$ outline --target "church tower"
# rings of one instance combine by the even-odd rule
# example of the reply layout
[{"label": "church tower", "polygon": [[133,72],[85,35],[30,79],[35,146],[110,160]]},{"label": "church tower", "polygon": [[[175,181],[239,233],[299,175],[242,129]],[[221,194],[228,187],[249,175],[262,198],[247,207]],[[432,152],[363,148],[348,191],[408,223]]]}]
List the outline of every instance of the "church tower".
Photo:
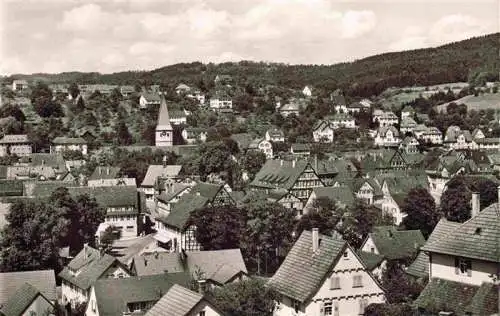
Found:
[{"label": "church tower", "polygon": [[161,102],[160,106],[158,119],[158,123],[156,127],[155,138],[155,147],[162,147],[173,146],[173,129],[171,125],[167,105],[166,100],[164,95],[161,95]]}]

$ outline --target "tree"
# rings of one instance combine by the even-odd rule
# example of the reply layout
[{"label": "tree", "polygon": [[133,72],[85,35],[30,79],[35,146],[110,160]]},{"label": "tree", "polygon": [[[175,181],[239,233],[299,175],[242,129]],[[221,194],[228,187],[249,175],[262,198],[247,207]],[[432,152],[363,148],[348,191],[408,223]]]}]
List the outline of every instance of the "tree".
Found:
[{"label": "tree", "polygon": [[313,208],[302,216],[298,222],[295,230],[297,239],[304,230],[310,230],[313,228],[318,228],[321,234],[332,235],[338,222],[339,222],[344,212],[337,208],[335,201],[328,198],[320,197],[314,201]]},{"label": "tree", "polygon": [[220,141],[221,142],[208,143],[201,146],[199,151],[200,159],[198,169],[199,174],[201,175],[202,179],[205,179],[209,174],[222,172],[230,169],[233,163],[231,156],[231,151],[224,142]]},{"label": "tree", "polygon": [[372,205],[368,205],[362,201],[358,200],[355,204],[347,209],[342,219],[341,225],[339,225],[338,231],[342,234],[343,238],[352,246],[356,249],[360,247],[363,241],[373,229],[374,226],[380,226],[393,225],[394,219],[389,215],[383,213],[378,209]]},{"label": "tree", "polygon": [[193,225],[196,227],[195,236],[196,240],[202,246],[203,250],[215,250],[240,248],[240,238],[244,230],[245,218],[244,214],[242,210],[232,206],[224,206],[220,207],[213,207],[201,208],[191,213],[188,221],[186,227]]},{"label": "tree", "polygon": [[292,233],[295,225],[295,212],[285,208],[280,203],[257,200],[252,200],[245,205],[246,223],[241,239],[241,247],[248,263],[259,268],[263,261],[265,268],[265,272],[273,272],[279,267],[280,261],[280,254],[285,250],[290,249],[293,243],[293,237]]},{"label": "tree", "polygon": [[36,112],[42,117],[63,117],[64,113],[60,104],[53,101],[53,96],[51,90],[46,83],[38,82],[32,91],[31,96],[31,103]]},{"label": "tree", "polygon": [[228,284],[222,287],[215,288],[212,293],[213,298],[216,306],[220,308],[226,315],[251,316],[255,316],[259,315],[266,316],[271,316],[276,307],[275,302],[279,300],[279,295],[275,290],[265,285],[264,281],[257,279],[248,279]]},{"label": "tree", "polygon": [[77,84],[74,82],[72,83],[71,83],[68,89],[68,91],[73,100],[77,98],[77,97],[80,93],[80,91]]},{"label": "tree", "polygon": [[479,193],[481,210],[489,206],[494,203],[498,202],[498,184],[493,181],[489,179],[479,178],[471,184],[471,188]]},{"label": "tree", "polygon": [[250,178],[254,178],[253,177],[262,167],[266,161],[266,155],[260,151],[256,151],[253,150],[249,151],[240,157],[240,163],[243,169],[249,173]]},{"label": "tree", "polygon": [[446,189],[441,197],[440,205],[441,211],[448,220],[453,221],[459,222],[463,222],[470,218],[471,208],[470,202],[472,193],[468,186],[463,177],[456,177],[449,181]]},{"label": "tree", "polygon": [[371,304],[366,307],[364,314],[366,316],[395,316],[408,315],[412,315],[414,310],[410,304],[389,304],[383,303],[381,304]]},{"label": "tree", "polygon": [[117,139],[119,145],[126,146],[131,145],[133,141],[132,136],[129,131],[129,130],[124,121],[119,121],[119,122],[116,127],[116,131]]},{"label": "tree", "polygon": [[421,283],[411,279],[405,272],[403,267],[393,261],[389,261],[386,265],[385,269],[382,271],[381,280],[382,286],[385,290],[387,300],[391,303],[410,303],[417,298],[425,286],[427,282]]},{"label": "tree", "polygon": [[403,220],[402,224],[409,230],[419,229],[426,238],[429,236],[440,218],[440,214],[437,212],[435,202],[433,198],[425,188],[418,187],[409,191],[404,201],[402,212],[408,215]]},{"label": "tree", "polygon": [[104,252],[108,252],[111,250],[113,242],[121,238],[121,230],[118,229],[114,226],[112,225],[107,227],[101,235],[99,239],[100,245],[99,243],[99,247],[103,249]]},{"label": "tree", "polygon": [[19,108],[19,106],[13,104],[7,103],[0,108],[0,117],[4,118],[7,117],[13,117],[18,121],[22,123],[26,120],[26,118],[23,111]]},{"label": "tree", "polygon": [[18,271],[52,269],[60,270],[62,264],[59,258],[59,249],[61,242],[68,233],[68,221],[62,213],[60,208],[54,207],[50,204],[42,200],[18,200],[12,204],[6,218],[8,223],[2,231],[0,242],[0,270],[4,272],[11,271]]},{"label": "tree", "polygon": [[48,203],[53,206],[59,209],[59,213],[68,220],[67,235],[61,240],[62,246],[70,246],[70,254],[76,254],[82,249],[85,243],[94,244],[94,235],[100,223],[104,222],[106,212],[105,209],[98,205],[95,198],[91,198],[87,195],[80,195],[73,198],[69,193],[67,188],[61,187],[54,191],[49,198]]}]

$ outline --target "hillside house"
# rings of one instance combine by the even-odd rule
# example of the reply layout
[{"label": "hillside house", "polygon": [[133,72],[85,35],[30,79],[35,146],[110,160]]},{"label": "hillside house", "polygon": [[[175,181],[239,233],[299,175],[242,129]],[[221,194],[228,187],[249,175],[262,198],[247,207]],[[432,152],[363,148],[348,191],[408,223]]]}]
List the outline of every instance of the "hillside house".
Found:
[{"label": "hillside house", "polygon": [[416,138],[412,136],[406,136],[400,144],[398,148],[407,154],[414,154],[419,152],[418,147],[420,144]]},{"label": "hillside house", "polygon": [[187,85],[183,83],[180,83],[175,89],[176,94],[178,95],[182,94],[186,94],[190,92],[191,90],[191,88]]},{"label": "hillside house", "polygon": [[377,110],[373,112],[373,122],[378,122],[380,127],[385,127],[392,126],[398,124],[399,121],[397,116],[391,111],[383,111]]},{"label": "hillside house", "polygon": [[429,282],[415,302],[421,312],[438,310],[445,312],[453,312],[459,315],[491,315],[499,312],[498,301],[499,297],[497,281],[500,277],[498,268],[500,264],[498,253],[498,241],[500,237],[500,223],[498,219],[500,207],[500,203],[495,203],[480,211],[479,194],[474,194],[472,202],[472,218],[464,223],[450,222],[442,218],[421,250],[428,254],[429,276]]},{"label": "hillside house", "polygon": [[169,113],[170,123],[173,125],[183,125],[187,124],[187,115],[185,111],[184,110],[181,110],[177,111],[170,111]]},{"label": "hillside house", "polygon": [[205,315],[216,316],[223,316],[224,314],[215,305],[202,294],[192,291],[185,287],[175,284],[168,291],[144,316],[162,316],[167,315],[190,316],[201,316]]},{"label": "hillside house", "polygon": [[293,143],[290,148],[290,152],[294,157],[299,158],[303,158],[308,157],[311,155],[311,151],[312,145],[307,143]]},{"label": "hillside house", "polygon": [[167,189],[164,187],[165,181],[169,179],[174,180],[178,179],[180,173],[182,169],[182,165],[168,165],[165,163],[162,165],[150,165],[142,182],[140,186],[140,191],[144,192],[147,202],[154,202],[155,195],[157,195]]},{"label": "hillside house", "polygon": [[373,276],[369,273],[355,251],[339,236],[332,237],[319,234],[317,228],[312,231],[304,231],[291,249],[278,270],[268,282],[269,286],[273,288],[281,294],[278,309],[273,313],[278,316],[301,315],[315,316],[326,315],[362,315],[369,304],[376,303],[383,303],[385,299],[384,291]]},{"label": "hillside house", "polygon": [[203,128],[199,128],[187,127],[182,130],[181,134],[184,140],[187,144],[193,144],[198,142],[202,142],[202,143],[206,142],[207,136],[207,130]]},{"label": "hillside house", "polygon": [[312,95],[312,90],[309,86],[305,86],[303,90],[302,89],[302,94],[307,97],[311,97]]},{"label": "hillside house", "polygon": [[7,155],[27,156],[33,153],[32,143],[29,139],[27,134],[18,134],[16,135],[4,135],[2,139],[0,139],[0,157],[9,156]]},{"label": "hillside house", "polygon": [[271,159],[274,157],[272,144],[264,138],[253,139],[252,141],[248,146],[248,150],[253,150],[262,152],[266,157],[267,159]]},{"label": "hillside house", "polygon": [[298,103],[291,100],[290,103],[287,103],[282,106],[279,106],[278,109],[279,113],[285,118],[292,114],[296,116],[297,118],[300,114],[301,107]]},{"label": "hillside house", "polygon": [[89,297],[84,316],[131,315],[139,314],[143,315],[159,301],[166,292],[178,283],[182,286],[188,286],[189,282],[189,274],[182,273],[178,274],[167,274],[163,273],[159,275],[139,277],[132,277],[117,279],[103,279],[95,282],[89,291]]},{"label": "hillside house", "polygon": [[419,140],[420,140],[425,143],[438,144],[442,144],[443,142],[443,137],[441,132],[438,128],[434,127],[428,127],[424,125],[417,125],[413,130],[413,135]]},{"label": "hillside house", "polygon": [[370,205],[380,202],[383,197],[383,193],[379,184],[374,179],[370,178],[365,179],[363,178],[359,178],[354,180],[352,184],[352,190],[356,197],[356,198],[361,200]]},{"label": "hillside house", "polygon": [[377,131],[377,133],[374,140],[374,144],[377,146],[388,147],[396,147],[399,145],[401,141],[399,131],[393,126],[381,126]]},{"label": "hillside house", "polygon": [[265,139],[268,141],[273,142],[284,142],[285,140],[285,136],[283,131],[277,128],[272,128],[268,130],[267,130],[265,135]]},{"label": "hillside house", "polygon": [[84,247],[64,268],[58,275],[62,280],[61,289],[62,301],[63,305],[70,303],[73,308],[79,303],[83,303],[88,301],[90,297],[90,291],[95,282],[100,279],[119,278],[127,278],[132,275],[128,268],[117,259],[107,254],[103,254],[98,250],[84,244]]},{"label": "hillside house", "polygon": [[26,80],[16,79],[18,80],[13,80],[12,85],[12,90],[15,91],[22,91],[28,88],[28,83]]},{"label": "hillside house", "polygon": [[416,112],[415,111],[412,107],[408,105],[409,106],[405,106],[401,111],[401,120],[404,120],[405,118],[409,118],[413,119],[415,115]]},{"label": "hillside house", "polygon": [[331,123],[335,129],[342,128],[347,128],[352,129],[356,128],[355,120],[354,119],[351,115],[344,113],[338,113],[327,119],[331,122]]},{"label": "hillside house", "polygon": [[129,97],[135,93],[135,87],[131,85],[122,85],[124,86],[120,86],[120,92],[123,97]]},{"label": "hillside house", "polygon": [[364,106],[361,103],[357,102],[353,102],[355,103],[351,103],[348,105],[347,106],[345,110],[345,113],[354,114],[360,113],[363,108],[364,110]]},{"label": "hillside house", "polygon": [[335,128],[333,124],[328,120],[319,120],[313,127],[313,138],[315,142],[329,142],[329,143],[333,142],[334,138],[334,132]]},{"label": "hillside house", "polygon": [[215,111],[219,111],[225,109],[232,109],[233,107],[233,103],[231,97],[225,93],[221,92],[217,92],[214,97],[210,98],[210,108]]},{"label": "hillside house", "polygon": [[311,194],[305,205],[304,210],[304,214],[310,210],[314,209],[315,203],[318,199],[328,199],[335,202],[337,207],[343,209],[354,206],[355,202],[355,197],[350,187],[344,186],[340,186],[336,187],[318,187],[313,189]]},{"label": "hillside house", "polygon": [[204,94],[199,90],[197,89],[192,89],[188,94],[187,92],[186,97],[190,99],[197,100],[200,106],[204,105],[206,100],[206,98]]},{"label": "hillside house", "polygon": [[401,134],[409,133],[413,133],[414,130],[417,126],[417,124],[415,120],[411,117],[406,117],[401,120],[400,129]]},{"label": "hillside house", "polygon": [[153,106],[160,105],[161,99],[159,94],[155,93],[146,92],[142,92],[139,98],[139,106],[141,109],[145,109]]},{"label": "hillside house", "polygon": [[68,150],[81,152],[83,155],[87,155],[88,151],[88,147],[87,142],[85,139],[78,137],[57,137],[52,140],[52,144],[50,147],[50,153],[55,154],[61,153]]}]

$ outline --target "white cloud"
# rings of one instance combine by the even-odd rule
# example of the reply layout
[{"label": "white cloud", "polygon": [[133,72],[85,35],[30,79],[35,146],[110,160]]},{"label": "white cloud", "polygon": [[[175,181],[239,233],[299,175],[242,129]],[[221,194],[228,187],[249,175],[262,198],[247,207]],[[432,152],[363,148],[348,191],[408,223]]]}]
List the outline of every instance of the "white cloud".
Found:
[{"label": "white cloud", "polygon": [[111,17],[108,13],[104,12],[99,5],[91,3],[76,7],[68,11],[64,12],[62,22],[61,20],[60,26],[62,29],[70,31],[80,31],[87,32],[92,31],[99,30],[103,31],[103,29]]},{"label": "white cloud", "polygon": [[341,32],[343,38],[355,38],[360,36],[370,31],[375,27],[377,22],[375,14],[371,11],[348,11],[342,15],[342,34]]},{"label": "white cloud", "polygon": [[171,52],[174,48],[174,46],[156,42],[151,41],[147,42],[145,41],[141,41],[143,42],[138,42],[133,44],[129,49],[129,53],[132,55],[137,56],[145,55],[149,53],[167,53]]},{"label": "white cloud", "polygon": [[481,21],[468,15],[456,14],[445,16],[438,20],[430,29],[429,36],[433,43],[442,44],[448,42],[457,41],[483,34],[488,30],[489,21]]}]

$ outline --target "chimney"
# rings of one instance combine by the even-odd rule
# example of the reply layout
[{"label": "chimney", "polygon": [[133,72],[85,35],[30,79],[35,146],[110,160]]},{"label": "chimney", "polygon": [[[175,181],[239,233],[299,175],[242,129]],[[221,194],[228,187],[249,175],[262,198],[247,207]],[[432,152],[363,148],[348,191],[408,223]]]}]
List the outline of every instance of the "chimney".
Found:
[{"label": "chimney", "polygon": [[205,294],[206,290],[206,288],[207,284],[205,279],[199,279],[197,280],[198,284],[198,292],[203,295]]},{"label": "chimney", "polygon": [[84,250],[84,258],[88,257],[87,256],[87,251],[88,243],[84,243],[83,252]]},{"label": "chimney", "polygon": [[295,168],[296,164],[296,160],[294,160],[296,159],[292,160],[292,168]]},{"label": "chimney", "polygon": [[316,253],[318,251],[319,247],[319,229],[317,228],[313,228],[312,231],[312,247],[313,253]]},{"label": "chimney", "polygon": [[280,162],[280,166],[283,166],[283,159],[281,159]]},{"label": "chimney", "polygon": [[44,158],[43,160],[42,158],[41,165],[44,166],[45,160],[44,162]]},{"label": "chimney", "polygon": [[476,216],[479,213],[480,209],[480,197],[478,192],[473,192],[472,194],[471,205],[472,203],[471,214],[471,218]]}]

